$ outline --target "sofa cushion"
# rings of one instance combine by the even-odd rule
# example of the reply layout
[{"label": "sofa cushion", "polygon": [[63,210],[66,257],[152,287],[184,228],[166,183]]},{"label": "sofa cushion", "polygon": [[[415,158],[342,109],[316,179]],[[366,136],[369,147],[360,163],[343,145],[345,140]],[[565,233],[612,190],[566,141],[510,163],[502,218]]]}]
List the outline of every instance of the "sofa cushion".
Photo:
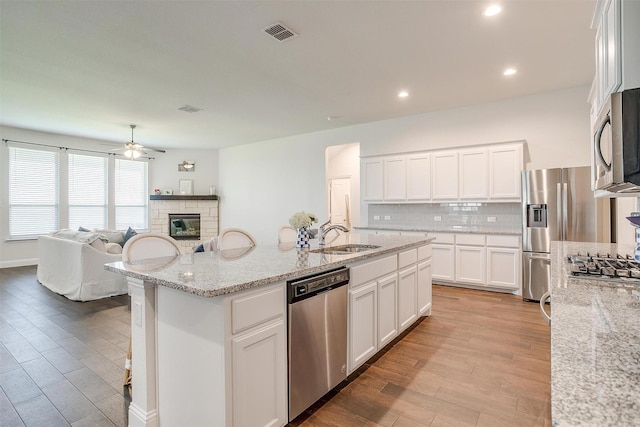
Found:
[{"label": "sofa cushion", "polygon": [[122,246],[121,246],[117,243],[111,243],[111,242],[105,244],[106,248],[106,252],[110,254],[121,254],[122,252]]},{"label": "sofa cushion", "polygon": [[86,232],[90,232],[91,230],[86,228],[82,226],[81,225],[78,229],[78,231]]},{"label": "sofa cushion", "polygon": [[61,230],[54,232],[50,233],[50,236],[64,239],[71,240],[82,243],[92,244],[96,240],[100,240],[104,243],[109,242],[105,236],[98,233],[91,232],[87,232],[68,230]]},{"label": "sofa cushion", "polygon": [[121,246],[124,245],[124,234],[122,231],[102,229],[95,229],[94,232],[104,235],[108,240],[109,243],[116,243]]},{"label": "sofa cushion", "polygon": [[137,232],[133,229],[130,227],[128,227],[128,229],[125,234],[124,236],[124,240],[123,245],[124,246],[129,239],[134,236],[137,235]]}]

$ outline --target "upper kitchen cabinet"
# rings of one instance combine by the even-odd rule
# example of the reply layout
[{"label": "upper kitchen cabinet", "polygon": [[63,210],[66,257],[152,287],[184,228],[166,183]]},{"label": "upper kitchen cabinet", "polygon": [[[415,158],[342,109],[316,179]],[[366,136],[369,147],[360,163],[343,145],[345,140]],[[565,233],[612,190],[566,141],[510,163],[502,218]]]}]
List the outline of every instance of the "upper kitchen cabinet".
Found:
[{"label": "upper kitchen cabinet", "polygon": [[523,152],[523,147],[522,143],[513,143],[515,144],[498,145],[489,147],[488,154],[489,162],[488,166],[489,184],[489,199],[495,201],[508,201],[519,202],[521,198],[521,182],[520,175],[524,167]]},{"label": "upper kitchen cabinet", "polygon": [[488,198],[489,179],[488,178],[489,173],[488,150],[483,147],[475,148],[460,150],[459,155],[459,198],[462,200],[484,200]]},{"label": "upper kitchen cabinet", "polygon": [[523,168],[523,142],[510,142],[448,150],[437,150],[385,156],[367,157],[361,160],[363,202],[374,203],[409,203],[454,201],[501,202],[520,202],[520,172]]},{"label": "upper kitchen cabinet", "polygon": [[392,156],[384,157],[383,162],[383,177],[384,189],[383,196],[385,201],[404,201],[407,197],[407,192],[406,177],[407,173],[406,166],[406,156]]},{"label": "upper kitchen cabinet", "polygon": [[596,67],[594,100],[595,104],[595,111],[599,112],[605,101],[611,93],[640,86],[640,25],[640,3],[636,0],[598,0],[591,25],[596,31],[595,47]]},{"label": "upper kitchen cabinet", "polygon": [[406,190],[407,200],[412,201],[427,201],[431,199],[431,154],[426,152],[407,155],[406,164]]},{"label": "upper kitchen cabinet", "polygon": [[366,158],[362,160],[362,172],[361,170],[362,177],[363,189],[362,193],[364,202],[378,202],[383,201],[383,160],[380,156],[375,158]]},{"label": "upper kitchen cabinet", "polygon": [[459,152],[453,151],[437,151],[432,153],[432,185],[433,183],[432,199],[435,201],[458,200],[458,182],[459,175],[458,162]]}]

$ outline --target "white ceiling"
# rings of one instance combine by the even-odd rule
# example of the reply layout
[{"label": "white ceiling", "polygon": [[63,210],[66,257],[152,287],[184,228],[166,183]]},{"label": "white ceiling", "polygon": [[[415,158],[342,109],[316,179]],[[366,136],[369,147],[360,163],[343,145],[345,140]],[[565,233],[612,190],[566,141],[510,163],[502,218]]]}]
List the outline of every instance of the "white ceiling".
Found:
[{"label": "white ceiling", "polygon": [[[1,31],[0,124],[118,142],[130,140],[129,123],[137,124],[135,140],[145,145],[168,148],[217,148],[304,133],[590,84],[594,73],[594,31],[590,29],[594,0],[500,0],[504,12],[490,19],[481,15],[488,2],[459,0],[429,1],[64,1],[0,1]],[[279,20],[300,35],[281,43],[262,32],[263,28]],[[204,109],[196,114],[177,110],[186,104]],[[501,72],[510,65],[518,69],[516,76],[504,77]],[[396,95],[402,88],[410,92],[410,97],[401,100]]]}]

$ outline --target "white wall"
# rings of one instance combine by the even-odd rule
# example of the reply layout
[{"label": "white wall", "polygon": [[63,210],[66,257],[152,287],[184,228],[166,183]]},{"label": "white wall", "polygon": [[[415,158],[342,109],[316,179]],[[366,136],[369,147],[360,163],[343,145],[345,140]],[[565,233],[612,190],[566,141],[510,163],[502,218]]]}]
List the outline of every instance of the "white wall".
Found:
[{"label": "white wall", "polygon": [[[217,187],[218,183],[218,150],[178,150],[170,149],[164,154],[157,155],[153,153],[156,158],[149,170],[149,180],[150,194],[153,194],[153,189],[158,188],[162,190],[172,189],[174,194],[179,194],[178,189],[178,184],[180,179],[193,179],[194,194],[206,195],[209,194],[209,187],[212,185]],[[184,161],[195,162],[195,171],[191,172],[182,171],[178,171],[178,165]]]},{"label": "white wall", "polygon": [[[167,150],[167,153],[148,152],[155,160],[149,161],[149,180],[150,194],[155,187],[166,188],[171,188],[177,191],[179,178],[186,177],[194,180],[195,192],[199,194],[208,194],[209,185],[217,185],[218,181],[218,150]],[[32,265],[37,263],[37,246],[35,240],[15,241],[8,241],[8,196],[7,191],[8,185],[7,148],[3,142],[0,146],[0,268],[25,265]],[[5,126],[0,126],[0,135],[2,139],[16,140],[26,142],[106,152],[113,148],[104,144],[113,144],[113,141],[104,141],[29,130]],[[196,160],[196,172],[178,172],[177,165],[185,160]]]},{"label": "white wall", "polygon": [[[275,243],[279,225],[287,223],[291,213],[301,210],[317,213],[327,211],[324,183],[326,183],[324,150],[329,146],[359,142],[361,156],[518,140],[526,140],[525,167],[529,169],[590,165],[590,129],[588,97],[589,86],[575,88],[486,104],[352,126],[223,149],[219,151],[220,209],[221,228],[232,227],[246,228],[262,243]],[[367,225],[367,206],[361,204],[361,225]]]}]

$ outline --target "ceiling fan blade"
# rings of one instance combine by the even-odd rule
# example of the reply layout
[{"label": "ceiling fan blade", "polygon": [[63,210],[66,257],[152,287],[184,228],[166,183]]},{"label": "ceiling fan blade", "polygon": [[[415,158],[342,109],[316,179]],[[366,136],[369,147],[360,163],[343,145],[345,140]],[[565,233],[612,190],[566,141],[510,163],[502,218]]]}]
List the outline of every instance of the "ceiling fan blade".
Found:
[{"label": "ceiling fan blade", "polygon": [[161,153],[166,153],[166,151],[165,149],[157,148],[147,146],[143,147],[148,150],[150,150]]}]

